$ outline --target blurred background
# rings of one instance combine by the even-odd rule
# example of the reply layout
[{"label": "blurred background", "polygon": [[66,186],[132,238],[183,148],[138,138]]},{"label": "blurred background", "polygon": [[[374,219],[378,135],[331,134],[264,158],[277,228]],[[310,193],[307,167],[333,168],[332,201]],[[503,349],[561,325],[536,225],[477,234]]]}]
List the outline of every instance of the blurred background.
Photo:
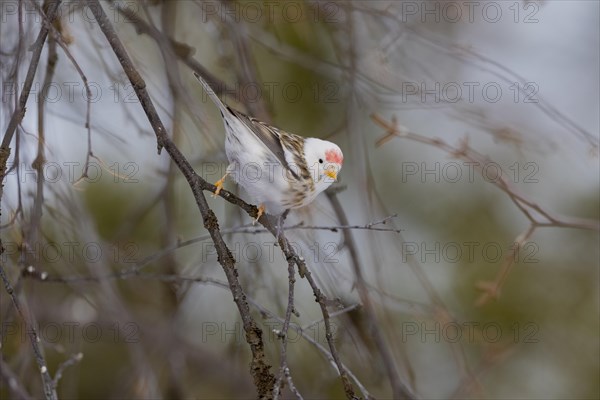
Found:
[{"label": "blurred background", "polygon": [[[589,1],[237,1],[104,1],[100,2],[143,79],[169,135],[203,178],[214,183],[225,171],[224,132],[219,113],[191,72],[203,73],[228,105],[292,133],[335,141],[345,153],[341,180],[309,207],[290,213],[286,233],[327,297],[336,347],[359,397],[393,398],[392,382],[401,382],[412,398],[599,398],[599,133],[600,5]],[[257,392],[249,371],[250,354],[240,316],[189,186],[165,151],[157,155],[156,138],[132,86],[85,2],[63,1],[45,43],[22,121],[8,139],[9,124],[22,90],[49,1],[7,0],[0,3],[1,132],[10,149],[2,196],[1,222],[3,286],[0,296],[2,366],[0,394],[1,398],[43,398],[43,382],[28,333],[34,328],[59,398],[254,398]],[[287,263],[272,235],[252,226],[249,215],[220,198],[208,198],[232,254],[254,318],[262,329],[267,359],[277,375],[282,342],[273,331],[281,329],[288,299]],[[286,383],[282,398],[345,398],[344,390],[329,353],[321,311],[306,280],[297,276],[286,361],[297,393]],[[224,187],[247,198],[230,180]]]}]

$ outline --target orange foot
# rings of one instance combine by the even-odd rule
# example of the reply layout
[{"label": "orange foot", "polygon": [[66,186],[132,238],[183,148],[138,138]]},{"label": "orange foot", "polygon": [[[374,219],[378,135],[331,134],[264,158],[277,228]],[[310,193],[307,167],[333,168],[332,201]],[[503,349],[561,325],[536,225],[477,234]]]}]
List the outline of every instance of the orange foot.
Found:
[{"label": "orange foot", "polygon": [[221,179],[215,182],[216,189],[213,196],[211,197],[215,197],[218,196],[223,187],[223,185],[227,176],[228,176],[228,173],[226,173]]},{"label": "orange foot", "polygon": [[265,206],[262,204],[260,204],[258,208],[258,212],[257,216],[253,221],[253,225],[255,225],[263,214],[264,214],[265,210]]}]

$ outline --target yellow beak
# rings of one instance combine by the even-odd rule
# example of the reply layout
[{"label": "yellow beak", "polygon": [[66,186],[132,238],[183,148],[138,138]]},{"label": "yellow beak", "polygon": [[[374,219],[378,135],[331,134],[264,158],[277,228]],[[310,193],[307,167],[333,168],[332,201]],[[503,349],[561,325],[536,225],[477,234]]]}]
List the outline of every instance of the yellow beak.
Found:
[{"label": "yellow beak", "polygon": [[335,170],[336,169],[329,169],[325,171],[325,174],[329,177],[335,181],[337,181],[337,174]]}]

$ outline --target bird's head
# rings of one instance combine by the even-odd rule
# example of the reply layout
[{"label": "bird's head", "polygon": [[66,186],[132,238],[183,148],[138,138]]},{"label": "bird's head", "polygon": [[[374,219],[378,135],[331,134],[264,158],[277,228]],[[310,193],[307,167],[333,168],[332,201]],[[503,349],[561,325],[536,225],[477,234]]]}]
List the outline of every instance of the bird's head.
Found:
[{"label": "bird's head", "polygon": [[334,143],[314,138],[306,139],[304,148],[306,161],[318,193],[328,188],[332,183],[336,181],[343,164],[343,154],[339,147]]}]

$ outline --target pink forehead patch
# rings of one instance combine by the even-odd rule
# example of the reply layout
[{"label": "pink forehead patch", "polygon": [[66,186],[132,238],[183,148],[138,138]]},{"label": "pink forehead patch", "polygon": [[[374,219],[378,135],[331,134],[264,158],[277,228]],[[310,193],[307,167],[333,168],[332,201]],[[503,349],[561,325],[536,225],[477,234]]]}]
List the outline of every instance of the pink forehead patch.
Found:
[{"label": "pink forehead patch", "polygon": [[327,161],[328,162],[342,164],[343,162],[343,157],[342,153],[336,150],[332,149],[325,151],[326,162]]}]

